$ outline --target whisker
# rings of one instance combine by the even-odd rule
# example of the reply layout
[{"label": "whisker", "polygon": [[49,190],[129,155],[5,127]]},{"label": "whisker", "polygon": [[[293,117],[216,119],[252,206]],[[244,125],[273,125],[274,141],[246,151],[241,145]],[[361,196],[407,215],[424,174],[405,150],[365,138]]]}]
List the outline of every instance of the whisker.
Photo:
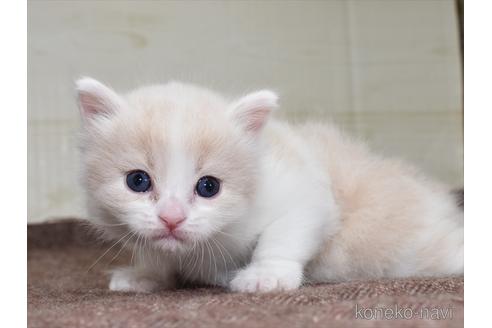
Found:
[{"label": "whisker", "polygon": [[229,276],[229,272],[227,262],[221,249],[217,244],[216,240],[213,238],[211,238],[211,240],[216,246],[220,253],[224,264],[224,268],[226,272],[226,276],[228,277]]},{"label": "whisker", "polygon": [[110,224],[96,223],[94,224],[97,226],[104,226],[108,227],[117,226],[124,226],[128,224],[126,223]]},{"label": "whisker", "polygon": [[147,256],[148,258],[147,249],[147,238],[144,237],[143,240],[143,252],[144,262],[147,263],[148,263],[148,261]]},{"label": "whisker", "polygon": [[224,251],[227,254],[231,261],[234,266],[234,270],[239,269],[240,266],[238,265],[227,248],[217,239],[216,241],[218,244]]},{"label": "whisker", "polygon": [[182,267],[182,263],[181,256],[176,257],[178,258],[178,262],[179,262],[178,266],[178,270],[181,274],[183,268]]},{"label": "whisker", "polygon": [[131,265],[133,265],[133,261],[135,253],[136,248],[138,248],[138,241],[141,236],[139,235],[137,235],[137,238],[133,247],[131,261],[130,260]]},{"label": "whisker", "polygon": [[[211,261],[213,258],[213,251],[211,248],[209,241],[205,240],[206,246],[207,246],[208,258],[208,268],[207,277],[208,281],[210,281],[212,276],[215,278],[217,271],[215,266],[215,270],[213,276],[211,271],[212,269],[211,265],[212,265]],[[215,261],[214,264],[215,265]],[[214,280],[215,282],[215,279]]]},{"label": "whisker", "polygon": [[139,241],[138,246],[138,258],[141,260],[139,261],[143,261],[142,247],[142,243],[144,238],[142,235],[142,237]]},{"label": "whisker", "polygon": [[200,265],[198,269],[200,276],[201,277],[202,277],[203,271],[204,252],[203,244],[201,242],[200,246],[201,250],[201,254]]},{"label": "whisker", "polygon": [[122,240],[132,232],[130,231],[129,231],[122,237],[117,241],[110,247],[100,256],[98,258],[87,270],[86,273],[90,271],[107,253],[113,248]]},{"label": "whisker", "polygon": [[130,240],[134,237],[136,233],[135,232],[130,235],[130,236],[123,244],[115,256],[110,260],[109,264],[113,263],[114,260],[118,257],[125,247]]},{"label": "whisker", "polygon": [[250,241],[250,238],[246,238],[236,235],[231,234],[220,230],[216,226],[212,226],[211,230],[212,230],[213,233],[216,233],[221,234],[230,238],[230,239],[243,241],[248,242]]},{"label": "whisker", "polygon": [[193,256],[196,254],[196,250],[197,246],[198,245],[196,241],[193,241],[193,245],[192,249],[190,253],[190,265],[192,260],[193,261],[193,265],[191,269],[189,270],[187,270],[187,278],[191,278],[192,272],[194,272],[196,264],[198,263],[198,256]]}]

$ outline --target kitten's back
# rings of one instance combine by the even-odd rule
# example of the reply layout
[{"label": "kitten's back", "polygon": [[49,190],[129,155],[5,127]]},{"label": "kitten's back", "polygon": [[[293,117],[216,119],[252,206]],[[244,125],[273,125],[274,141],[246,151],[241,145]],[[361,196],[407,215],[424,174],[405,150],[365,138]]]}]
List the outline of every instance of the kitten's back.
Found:
[{"label": "kitten's back", "polygon": [[330,124],[306,124],[298,127],[298,132],[304,139],[330,176],[333,192],[341,213],[341,229],[334,239],[327,243],[312,267],[313,275],[324,280],[339,280],[386,276],[430,275],[444,273],[462,273],[462,261],[456,259],[462,256],[463,235],[462,214],[447,187],[426,177],[411,165],[398,160],[387,158],[371,153],[364,144],[348,136]]}]

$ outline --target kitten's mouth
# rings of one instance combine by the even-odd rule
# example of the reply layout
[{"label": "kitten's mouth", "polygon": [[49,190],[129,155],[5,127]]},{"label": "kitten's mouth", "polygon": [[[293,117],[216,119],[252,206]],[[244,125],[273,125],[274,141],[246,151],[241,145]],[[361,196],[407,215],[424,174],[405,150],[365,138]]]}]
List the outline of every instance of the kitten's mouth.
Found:
[{"label": "kitten's mouth", "polygon": [[152,240],[156,241],[165,240],[174,240],[179,242],[183,242],[185,241],[183,237],[180,236],[173,232],[168,232],[166,233],[162,233],[158,235],[153,236],[152,239]]}]

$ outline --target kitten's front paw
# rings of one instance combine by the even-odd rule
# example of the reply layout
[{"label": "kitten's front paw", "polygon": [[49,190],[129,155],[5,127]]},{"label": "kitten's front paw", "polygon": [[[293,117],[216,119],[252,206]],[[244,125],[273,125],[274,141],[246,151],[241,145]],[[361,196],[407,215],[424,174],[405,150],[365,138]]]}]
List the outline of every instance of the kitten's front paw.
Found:
[{"label": "kitten's front paw", "polygon": [[133,268],[130,267],[126,268],[120,268],[113,271],[112,274],[109,286],[109,290],[115,291],[132,292],[149,293],[158,289],[160,286],[159,282],[143,275]]},{"label": "kitten's front paw", "polygon": [[237,292],[268,292],[272,291],[297,289],[302,284],[302,267],[299,263],[284,261],[276,261],[267,263],[255,263],[240,271],[230,283],[230,290]]}]

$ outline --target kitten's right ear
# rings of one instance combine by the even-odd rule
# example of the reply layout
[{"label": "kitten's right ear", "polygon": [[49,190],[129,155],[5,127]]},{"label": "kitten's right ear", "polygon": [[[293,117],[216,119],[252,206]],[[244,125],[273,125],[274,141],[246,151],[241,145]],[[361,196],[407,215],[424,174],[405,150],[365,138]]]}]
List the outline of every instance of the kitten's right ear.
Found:
[{"label": "kitten's right ear", "polygon": [[123,101],[119,95],[115,91],[96,80],[88,77],[84,77],[76,81],[76,87],[78,103],[83,120],[87,121],[100,115],[104,115],[107,116],[115,112],[123,106]]}]

